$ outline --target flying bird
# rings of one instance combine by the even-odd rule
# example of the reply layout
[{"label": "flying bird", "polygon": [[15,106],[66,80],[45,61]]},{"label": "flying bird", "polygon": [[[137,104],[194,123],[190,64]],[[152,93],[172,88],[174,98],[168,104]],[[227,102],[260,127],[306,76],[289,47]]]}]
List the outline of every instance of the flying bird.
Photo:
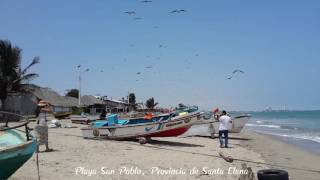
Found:
[{"label": "flying bird", "polygon": [[133,15],[137,13],[134,11],[125,11],[127,12],[123,12],[129,15]]},{"label": "flying bird", "polygon": [[141,20],[143,18],[137,17],[135,18],[133,19],[135,20]]},{"label": "flying bird", "polygon": [[179,10],[174,10],[169,13],[179,13]]},{"label": "flying bird", "polygon": [[135,73],[138,75],[139,75],[142,73],[140,72]]},{"label": "flying bird", "polygon": [[149,0],[143,0],[139,2],[143,3],[151,3],[153,1]]},{"label": "flying bird", "polygon": [[180,13],[185,12],[183,13],[187,12],[187,10],[181,9],[179,10],[177,9],[170,12],[171,13]]},{"label": "flying bird", "polygon": [[244,74],[245,72],[243,70],[237,69],[233,71],[232,74],[240,73]]},{"label": "flying bird", "polygon": [[232,73],[227,79],[229,80],[233,78],[239,73],[244,74],[245,72],[244,71],[239,69],[235,69]]},{"label": "flying bird", "polygon": [[168,46],[160,44],[159,47],[160,48],[166,48]]},{"label": "flying bird", "polygon": [[145,68],[147,69],[151,69],[153,67],[151,66],[146,66]]}]

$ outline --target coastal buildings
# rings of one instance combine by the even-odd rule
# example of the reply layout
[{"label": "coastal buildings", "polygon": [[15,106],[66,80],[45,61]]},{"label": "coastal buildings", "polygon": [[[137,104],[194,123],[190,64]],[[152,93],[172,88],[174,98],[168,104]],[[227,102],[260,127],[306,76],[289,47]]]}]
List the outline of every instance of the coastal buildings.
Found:
[{"label": "coastal buildings", "polygon": [[87,113],[92,114],[96,114],[100,113],[104,110],[106,109],[106,103],[103,101],[91,95],[85,95],[81,97],[81,104],[84,109],[84,112]]},{"label": "coastal buildings", "polygon": [[134,106],[128,103],[128,101],[124,99],[120,100],[114,100],[111,98],[106,97],[108,96],[96,96],[96,98],[101,100],[105,103],[106,107],[106,111],[110,113],[120,113],[132,111],[134,108]]},{"label": "coastal buildings", "polygon": [[5,110],[7,111],[16,113],[22,115],[35,115],[36,113],[37,105],[40,100],[44,100],[48,102],[52,105],[54,114],[66,113],[67,112],[72,112],[72,107],[76,107],[77,105],[77,99],[72,97],[62,96],[53,90],[49,88],[40,87],[36,86],[31,86],[29,92],[15,93],[11,93],[8,97],[5,102]]}]

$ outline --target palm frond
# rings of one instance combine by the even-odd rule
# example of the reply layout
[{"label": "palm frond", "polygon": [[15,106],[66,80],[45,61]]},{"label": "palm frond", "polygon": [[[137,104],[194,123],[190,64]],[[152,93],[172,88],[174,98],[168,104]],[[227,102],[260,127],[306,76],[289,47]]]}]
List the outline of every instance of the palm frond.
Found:
[{"label": "palm frond", "polygon": [[36,57],[34,57],[32,61],[21,73],[23,75],[27,72],[29,68],[30,68],[34,65],[40,63],[40,59],[37,55]]},{"label": "palm frond", "polygon": [[19,78],[13,81],[14,83],[14,84],[19,82],[20,83],[27,81],[30,81],[38,77],[39,77],[39,75],[35,73],[31,73],[29,74],[23,75]]}]

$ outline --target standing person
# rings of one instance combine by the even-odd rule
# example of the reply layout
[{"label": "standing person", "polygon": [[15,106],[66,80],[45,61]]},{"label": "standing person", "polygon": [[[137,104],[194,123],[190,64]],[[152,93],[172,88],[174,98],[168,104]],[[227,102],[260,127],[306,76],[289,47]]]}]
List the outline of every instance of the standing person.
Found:
[{"label": "standing person", "polygon": [[38,104],[39,112],[38,117],[36,123],[37,123],[35,127],[35,133],[37,141],[37,150],[39,153],[39,146],[43,144],[47,147],[46,148],[45,152],[49,152],[53,150],[49,148],[48,141],[48,132],[47,117],[47,113],[51,112],[51,107],[49,103],[45,101],[41,100]]},{"label": "standing person", "polygon": [[[228,116],[226,111],[224,110],[223,109],[221,116],[219,118],[220,125],[219,126],[219,134],[220,148],[224,148],[222,147],[228,148],[228,124],[232,122],[230,117]],[[225,140],[224,142],[224,146],[223,143],[223,139],[222,135],[223,135]]]}]

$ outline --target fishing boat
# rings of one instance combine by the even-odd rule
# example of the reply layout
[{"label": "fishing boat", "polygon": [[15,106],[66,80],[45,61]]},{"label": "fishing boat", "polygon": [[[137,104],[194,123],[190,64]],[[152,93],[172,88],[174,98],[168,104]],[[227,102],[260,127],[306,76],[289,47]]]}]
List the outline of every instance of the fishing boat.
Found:
[{"label": "fishing boat", "polygon": [[[1,126],[0,129],[0,179],[7,179],[13,174],[27,161],[31,158],[36,149],[36,140],[32,138],[29,134],[29,129],[27,125],[29,121],[25,119],[19,122],[15,126],[11,127],[7,126],[9,118],[15,116],[20,116],[10,113],[4,112],[0,112],[0,125],[6,124],[5,126]],[[24,125],[26,132],[23,132],[17,128],[23,127]]]},{"label": "fishing boat", "polygon": [[[219,128],[220,122],[216,120],[213,119],[213,117],[205,113],[204,113],[202,117],[204,122],[199,123],[195,123],[187,132],[182,135],[183,136],[185,137],[190,136],[208,136],[215,137],[215,133],[216,135],[219,131]],[[241,116],[236,116],[232,118],[232,121],[228,126],[229,133],[240,133],[245,126],[245,125],[249,120],[251,116],[249,115],[239,115]]]},{"label": "fishing boat", "polygon": [[129,121],[113,122],[108,121],[109,124],[105,126],[102,125],[96,126],[95,125],[83,128],[81,128],[82,134],[84,138],[98,138],[117,139],[138,138],[140,143],[144,144],[148,138],[149,139],[152,137],[167,137],[178,136],[186,132],[191,126],[197,122],[201,121],[202,117],[201,118],[202,112],[194,112],[190,113],[187,113],[175,115],[171,114],[160,116],[154,119],[132,119]]},{"label": "fishing boat", "polygon": [[[232,118],[232,121],[233,122],[229,123],[228,127],[228,131],[231,133],[240,133],[245,126],[246,124],[249,120],[251,116],[249,115],[239,115],[241,116],[236,116]],[[220,123],[218,121],[217,123],[213,123],[214,131],[216,133],[220,132],[219,131],[219,127]]]}]

